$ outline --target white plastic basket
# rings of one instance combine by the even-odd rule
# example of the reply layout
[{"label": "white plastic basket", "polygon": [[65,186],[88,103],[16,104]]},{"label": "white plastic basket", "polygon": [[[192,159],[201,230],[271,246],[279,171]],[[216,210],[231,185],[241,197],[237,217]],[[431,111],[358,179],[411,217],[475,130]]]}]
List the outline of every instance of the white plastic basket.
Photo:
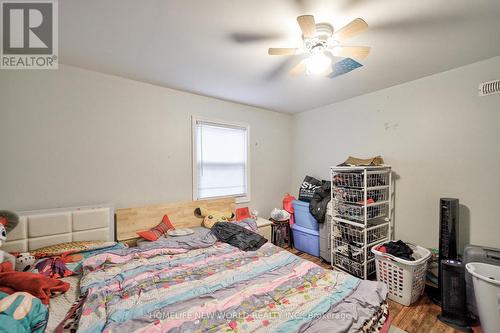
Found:
[{"label": "white plastic basket", "polygon": [[389,254],[378,251],[378,246],[371,249],[375,256],[377,280],[387,284],[388,288],[388,298],[405,306],[408,306],[418,300],[424,291],[427,266],[428,261],[431,256],[431,252],[425,248],[411,244],[407,245],[414,251],[413,256],[416,260],[412,261],[401,259]]}]

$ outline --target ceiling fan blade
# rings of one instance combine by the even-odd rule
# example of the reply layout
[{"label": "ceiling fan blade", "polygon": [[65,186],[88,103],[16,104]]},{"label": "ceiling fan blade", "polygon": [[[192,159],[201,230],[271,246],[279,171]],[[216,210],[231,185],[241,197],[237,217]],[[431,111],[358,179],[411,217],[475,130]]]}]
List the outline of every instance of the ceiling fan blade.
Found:
[{"label": "ceiling fan blade", "polygon": [[301,15],[303,16],[298,16],[297,19],[299,25],[302,31],[304,37],[309,38],[314,37],[316,32],[316,26],[314,18],[314,16],[310,15]]},{"label": "ceiling fan blade", "polygon": [[339,30],[336,31],[333,35],[334,39],[341,41],[351,38],[362,32],[368,28],[368,24],[362,19],[360,18],[356,18],[356,19],[352,21],[348,24]]},{"label": "ceiling fan blade", "polygon": [[239,43],[248,43],[264,41],[276,39],[283,37],[281,34],[275,33],[262,33],[242,32],[234,32],[229,35],[229,38],[233,41]]},{"label": "ceiling fan blade", "polygon": [[363,59],[367,57],[370,51],[370,47],[362,46],[336,46],[331,52],[334,56],[339,57],[347,58],[349,57],[357,59]]},{"label": "ceiling fan blade", "polygon": [[296,48],[269,48],[268,50],[268,54],[271,55],[293,55],[298,54],[298,49]]},{"label": "ceiling fan blade", "polygon": [[332,65],[332,70],[329,74],[325,75],[330,78],[334,78],[341,75],[345,74],[357,68],[362,67],[362,64],[350,58],[346,58]]},{"label": "ceiling fan blade", "polygon": [[288,74],[292,76],[296,76],[300,75],[305,72],[306,68],[306,65],[304,60],[303,60],[298,63],[298,64],[291,68],[288,72]]}]

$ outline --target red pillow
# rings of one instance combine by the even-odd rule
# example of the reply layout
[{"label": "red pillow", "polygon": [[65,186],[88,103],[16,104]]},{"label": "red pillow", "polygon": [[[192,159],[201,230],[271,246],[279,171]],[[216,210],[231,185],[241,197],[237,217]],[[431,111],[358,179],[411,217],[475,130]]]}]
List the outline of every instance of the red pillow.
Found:
[{"label": "red pillow", "polygon": [[240,221],[247,218],[250,218],[251,216],[250,212],[248,207],[242,207],[244,208],[240,208],[236,209],[236,221]]},{"label": "red pillow", "polygon": [[154,241],[158,239],[158,238],[169,230],[172,229],[176,229],[170,221],[167,215],[164,215],[162,221],[155,227],[145,231],[137,232],[138,235],[143,238],[149,241]]}]

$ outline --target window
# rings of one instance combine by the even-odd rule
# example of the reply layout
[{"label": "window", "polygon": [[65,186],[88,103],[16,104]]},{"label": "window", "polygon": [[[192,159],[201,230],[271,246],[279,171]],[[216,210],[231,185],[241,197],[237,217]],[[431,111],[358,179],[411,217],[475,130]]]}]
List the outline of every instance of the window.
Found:
[{"label": "window", "polygon": [[249,151],[248,147],[249,139],[249,126],[240,124],[209,120],[193,117],[193,200],[222,197],[235,197],[237,202],[245,202],[250,200],[249,181]]}]

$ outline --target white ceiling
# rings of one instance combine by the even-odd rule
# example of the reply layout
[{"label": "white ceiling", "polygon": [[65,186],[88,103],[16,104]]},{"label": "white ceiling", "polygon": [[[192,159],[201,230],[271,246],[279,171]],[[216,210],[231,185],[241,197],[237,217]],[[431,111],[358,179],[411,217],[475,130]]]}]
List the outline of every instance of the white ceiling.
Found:
[{"label": "white ceiling", "polygon": [[[313,0],[110,0],[59,0],[60,59],[62,63],[223,99],[289,113],[310,109],[405,82],[484,59],[500,55],[500,0],[333,0],[329,1]],[[301,14],[313,14],[318,22],[329,22],[337,29],[357,17],[363,18],[370,25],[370,29],[349,42],[354,45],[367,45],[372,47],[371,55],[363,61],[364,67],[334,79],[318,77],[289,77],[285,71],[299,60],[300,56],[284,57],[267,55],[267,47],[294,47],[301,39],[296,17]]]}]

